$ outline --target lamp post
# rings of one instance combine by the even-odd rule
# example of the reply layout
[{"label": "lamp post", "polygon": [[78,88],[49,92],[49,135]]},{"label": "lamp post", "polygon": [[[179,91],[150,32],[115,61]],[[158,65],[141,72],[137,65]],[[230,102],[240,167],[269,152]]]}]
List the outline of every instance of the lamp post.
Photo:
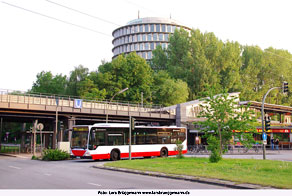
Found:
[{"label": "lamp post", "polygon": [[108,123],[108,108],[110,103],[111,103],[115,96],[124,92],[129,89],[128,87],[124,89],[123,89],[118,92],[114,94],[107,105],[106,116],[106,123]]},{"label": "lamp post", "polygon": [[[262,132],[263,134],[265,133],[264,118],[264,106],[265,100],[270,91],[271,91],[275,89],[282,89],[282,87],[272,87],[274,88],[270,88],[264,96],[262,100],[261,113],[262,128]],[[266,146],[263,142],[263,158],[265,161],[266,157]]]}]

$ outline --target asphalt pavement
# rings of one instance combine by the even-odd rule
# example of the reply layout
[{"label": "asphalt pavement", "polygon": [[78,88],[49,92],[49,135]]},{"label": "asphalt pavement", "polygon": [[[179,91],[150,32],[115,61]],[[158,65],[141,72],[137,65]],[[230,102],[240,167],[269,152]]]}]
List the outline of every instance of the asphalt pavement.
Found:
[{"label": "asphalt pavement", "polygon": [[61,161],[44,161],[30,160],[31,156],[21,154],[14,157],[8,156],[0,156],[0,190],[7,189],[154,189],[158,190],[165,189],[169,190],[174,189],[194,190],[197,189],[227,189],[227,187],[210,184],[166,178],[160,178],[152,176],[139,175],[128,172],[128,173],[95,168],[92,166],[103,165],[106,161],[79,160],[81,159]]},{"label": "asphalt pavement", "polygon": [[[239,184],[232,182],[213,179],[177,175],[168,176],[164,174],[152,172],[145,172],[113,168],[102,166],[108,161],[76,160],[72,160],[52,162],[30,160],[33,154],[20,154],[8,155],[0,154],[0,169],[0,189],[224,189],[228,188],[247,189],[266,189],[271,187],[262,187],[257,185],[243,184]],[[269,150],[266,153],[266,160],[292,161],[292,150],[273,151]],[[229,154],[223,155],[223,158],[254,159],[263,159],[263,154],[259,153],[244,153],[240,154]],[[187,153],[185,157],[208,157],[208,155],[198,154],[191,154]]]}]

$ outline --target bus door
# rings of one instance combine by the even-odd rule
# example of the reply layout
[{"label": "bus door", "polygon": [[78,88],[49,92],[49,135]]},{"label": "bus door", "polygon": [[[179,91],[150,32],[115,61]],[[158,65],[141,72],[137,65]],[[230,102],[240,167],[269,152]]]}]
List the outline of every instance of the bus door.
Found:
[{"label": "bus door", "polygon": [[104,129],[92,128],[90,133],[89,142],[89,150],[94,150],[99,146],[104,146],[105,144],[106,139],[105,134],[106,136],[106,130]]}]

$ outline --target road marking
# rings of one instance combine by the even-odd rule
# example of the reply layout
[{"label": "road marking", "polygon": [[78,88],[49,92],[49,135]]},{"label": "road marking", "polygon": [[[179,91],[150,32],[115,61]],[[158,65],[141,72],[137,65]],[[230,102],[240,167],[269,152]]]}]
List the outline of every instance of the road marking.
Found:
[{"label": "road marking", "polygon": [[9,166],[10,168],[17,169],[21,169],[21,168],[13,166]]},{"label": "road marking", "polygon": [[44,175],[49,176],[51,176],[53,174],[45,173],[44,174]]},{"label": "road marking", "polygon": [[91,183],[87,183],[94,186],[102,186],[99,184]]}]

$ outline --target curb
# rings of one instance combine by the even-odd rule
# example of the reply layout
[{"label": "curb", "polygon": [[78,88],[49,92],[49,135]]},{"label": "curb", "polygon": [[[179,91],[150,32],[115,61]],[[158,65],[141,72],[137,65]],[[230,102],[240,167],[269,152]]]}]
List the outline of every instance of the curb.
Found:
[{"label": "curb", "polygon": [[158,177],[174,179],[179,180],[183,180],[187,181],[196,182],[214,185],[222,186],[235,189],[275,189],[272,187],[268,187],[259,185],[251,184],[243,184],[245,183],[240,184],[235,182],[225,180],[208,178],[192,176],[182,175],[170,174],[166,174],[157,172],[145,171],[127,169],[104,166],[92,166],[93,168],[109,170],[114,171],[129,173],[142,175]]}]

